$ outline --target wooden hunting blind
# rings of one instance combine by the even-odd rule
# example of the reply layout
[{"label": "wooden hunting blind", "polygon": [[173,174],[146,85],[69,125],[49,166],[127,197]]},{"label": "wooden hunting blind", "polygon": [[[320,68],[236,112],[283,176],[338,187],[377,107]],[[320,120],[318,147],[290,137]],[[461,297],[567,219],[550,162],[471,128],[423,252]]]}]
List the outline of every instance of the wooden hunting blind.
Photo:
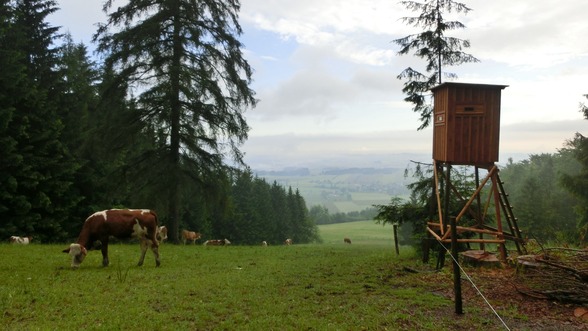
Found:
[{"label": "wooden hunting blind", "polygon": [[[506,260],[505,240],[513,240],[519,253],[524,252],[524,242],[511,206],[498,173],[498,168],[495,164],[499,158],[501,92],[507,85],[472,84],[450,82],[438,85],[432,89],[434,100],[433,127],[434,197],[437,201],[437,221],[432,220],[427,223],[427,229],[430,235],[440,242],[479,243],[482,251],[485,244],[498,244],[502,261]],[[462,196],[452,182],[450,173],[453,165],[474,166],[475,182],[476,187],[471,190],[472,194],[469,198]],[[450,195],[455,195],[462,203],[461,209],[457,215],[449,215]],[[456,219],[452,228],[460,237],[452,236],[448,228],[450,219]],[[475,220],[472,225],[458,224],[463,217]],[[479,169],[486,169],[487,176],[480,182]],[[494,204],[494,215],[489,215],[490,204]],[[461,236],[465,233],[471,233],[475,236]],[[483,202],[481,194],[485,191],[485,197]],[[496,224],[489,225],[489,221]]]},{"label": "wooden hunting blind", "polygon": [[468,165],[490,164],[498,161],[499,149],[500,114],[501,92],[507,85],[468,84],[463,83],[444,83],[432,89],[434,101],[433,160],[455,164]]}]

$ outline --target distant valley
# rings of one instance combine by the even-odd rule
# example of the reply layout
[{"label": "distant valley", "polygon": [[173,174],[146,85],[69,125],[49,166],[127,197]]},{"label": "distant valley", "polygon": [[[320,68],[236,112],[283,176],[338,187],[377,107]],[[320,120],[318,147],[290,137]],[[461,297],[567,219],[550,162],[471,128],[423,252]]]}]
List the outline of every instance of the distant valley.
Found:
[{"label": "distant valley", "polygon": [[298,189],[300,193],[304,198],[309,208],[316,205],[327,207],[330,213],[360,211],[370,207],[375,204],[387,204],[393,196],[407,196],[409,192],[406,188],[407,179],[404,178],[404,168],[334,168],[315,170],[307,168],[289,168],[281,171],[262,171],[256,172],[258,176],[264,178],[270,183],[276,182],[286,188],[290,187],[294,190]]},{"label": "distant valley", "polygon": [[[391,154],[383,156],[351,156],[327,159],[313,159],[308,166],[301,166],[302,160],[295,166],[286,166],[276,169],[255,170],[255,164],[251,165],[254,172],[258,177],[263,178],[269,183],[275,182],[287,188],[297,189],[304,198],[309,208],[316,205],[321,205],[327,208],[330,213],[360,211],[377,204],[387,204],[394,196],[407,197],[410,193],[406,186],[414,179],[404,176],[406,168],[415,166],[413,161],[427,163],[432,162],[430,154]],[[505,164],[510,156],[516,162],[524,159],[526,155],[517,154],[501,157]]]}]

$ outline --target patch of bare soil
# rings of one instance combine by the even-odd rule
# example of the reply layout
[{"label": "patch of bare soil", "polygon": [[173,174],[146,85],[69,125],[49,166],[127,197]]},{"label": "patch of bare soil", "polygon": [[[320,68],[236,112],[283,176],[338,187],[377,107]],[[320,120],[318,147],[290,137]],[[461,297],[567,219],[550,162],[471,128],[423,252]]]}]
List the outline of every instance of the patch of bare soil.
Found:
[{"label": "patch of bare soil", "polygon": [[[510,267],[489,269],[485,268],[470,268],[465,270],[471,281],[462,273],[461,277],[463,309],[466,315],[474,306],[480,311],[487,311],[489,318],[496,318],[498,325],[511,330],[588,330],[588,307],[584,304],[559,302],[535,295],[531,296],[525,294],[524,287],[516,273],[516,269]],[[443,283],[450,286],[443,287],[438,293],[454,300],[453,280],[447,281],[447,274],[445,274]],[[424,277],[432,277],[431,281],[439,281],[440,275],[431,274]],[[503,325],[497,315],[504,321]],[[587,313],[582,314],[585,308]]]}]

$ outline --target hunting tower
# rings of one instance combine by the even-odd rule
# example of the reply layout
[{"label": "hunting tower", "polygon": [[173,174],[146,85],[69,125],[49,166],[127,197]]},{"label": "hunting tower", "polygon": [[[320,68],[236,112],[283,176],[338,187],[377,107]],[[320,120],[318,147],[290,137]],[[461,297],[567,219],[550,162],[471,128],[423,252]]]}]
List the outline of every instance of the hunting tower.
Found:
[{"label": "hunting tower", "polygon": [[[457,194],[463,208],[458,215],[451,215],[458,222],[466,213],[475,221],[475,225],[457,226],[458,234],[469,233],[478,234],[477,238],[460,236],[457,242],[478,243],[483,251],[485,243],[499,244],[501,259],[506,260],[505,239],[514,241],[520,253],[523,248],[519,245],[523,241],[510,205],[498,174],[498,168],[494,163],[498,161],[499,147],[501,91],[507,87],[506,85],[495,85],[456,83],[442,83],[432,89],[434,99],[433,126],[433,152],[435,184],[435,192],[439,222],[429,221],[427,231],[437,240],[446,243],[451,241],[451,235],[448,229],[450,216],[448,210],[450,194]],[[450,174],[452,165],[475,166],[475,179],[477,188],[469,199],[461,196],[451,182]],[[495,206],[495,226],[489,226],[487,220],[488,207],[492,202]],[[486,183],[491,183],[484,206],[482,208],[481,194]],[[487,176],[480,182],[479,169],[487,169]],[[507,221],[509,230],[503,230],[503,220]],[[441,187],[443,182],[446,187]]]},{"label": "hunting tower", "polygon": [[499,149],[500,114],[501,90],[508,86],[502,85],[490,85],[455,83],[444,83],[432,89],[434,97],[434,120],[433,159],[442,162],[449,162],[453,164],[473,165],[494,163],[498,161]]}]

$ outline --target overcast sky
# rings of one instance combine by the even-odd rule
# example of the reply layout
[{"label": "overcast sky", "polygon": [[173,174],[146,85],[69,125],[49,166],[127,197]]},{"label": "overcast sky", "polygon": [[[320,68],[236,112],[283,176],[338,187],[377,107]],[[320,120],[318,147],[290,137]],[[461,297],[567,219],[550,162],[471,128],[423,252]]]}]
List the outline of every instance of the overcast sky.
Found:
[{"label": "overcast sky", "polygon": [[[401,22],[401,17],[418,15],[407,10],[394,0],[296,0],[241,0],[240,20],[244,33],[241,37],[246,58],[254,69],[253,86],[260,103],[245,115],[251,128],[249,141],[242,148],[246,153],[246,160],[254,167],[275,167],[310,164],[312,160],[334,158],[343,163],[346,155],[352,157],[404,153],[432,153],[432,129],[417,131],[420,122],[408,103],[403,102],[402,82],[395,77],[408,66],[424,71],[422,61],[411,56],[397,56],[398,47],[391,41],[420,31]],[[582,0],[491,0],[462,0],[473,10],[468,14],[447,15],[446,19],[458,20],[466,25],[466,29],[450,31],[447,35],[470,40],[471,46],[467,51],[482,62],[448,69],[459,76],[457,82],[508,85],[502,92],[500,155],[511,153],[553,153],[577,132],[588,135],[588,123],[579,111],[580,103],[586,101],[588,69],[588,20],[584,17],[588,11],[588,1]],[[105,21],[101,8],[103,0],[57,0],[60,10],[50,17],[51,23],[69,31],[76,42],[84,42],[91,48],[90,40],[96,23]],[[114,0],[115,6],[125,1]]]}]

